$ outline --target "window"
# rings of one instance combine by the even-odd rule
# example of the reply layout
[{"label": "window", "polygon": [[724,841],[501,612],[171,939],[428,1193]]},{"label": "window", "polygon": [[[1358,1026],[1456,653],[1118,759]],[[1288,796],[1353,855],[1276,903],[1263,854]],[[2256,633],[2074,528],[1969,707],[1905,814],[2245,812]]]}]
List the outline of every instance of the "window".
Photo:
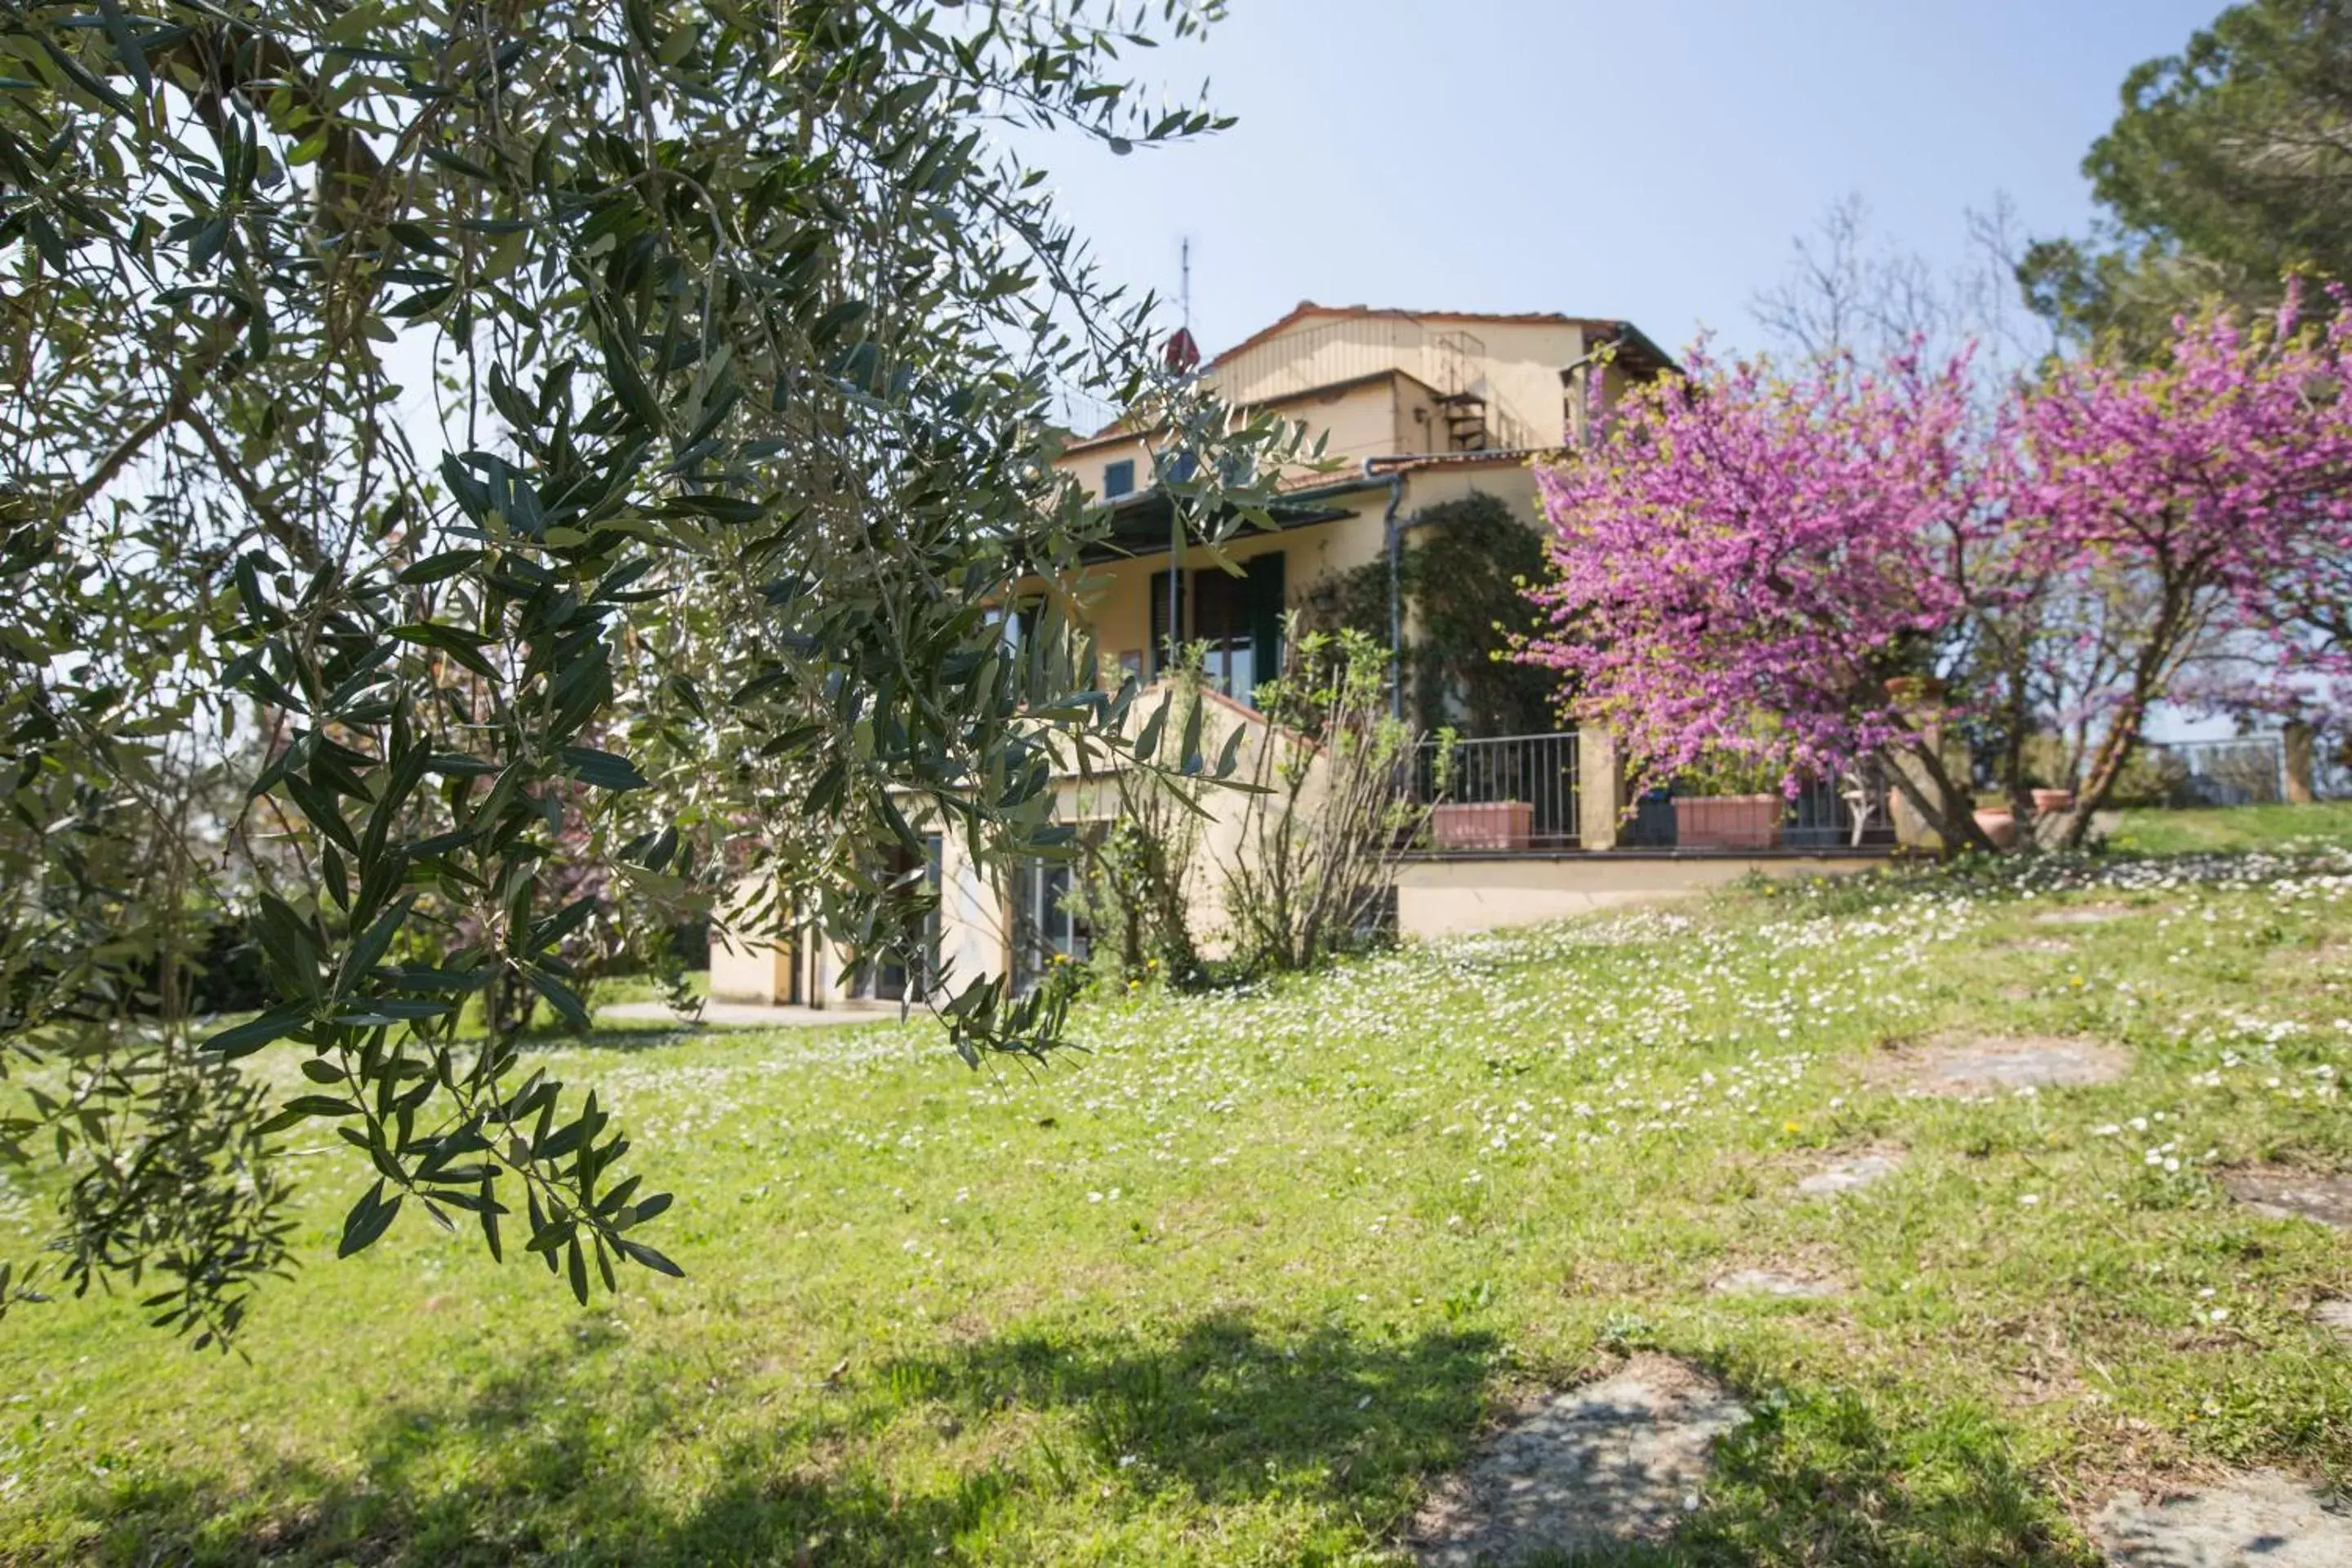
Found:
[{"label": "window", "polygon": [[1073,864],[1066,861],[1027,860],[1021,863],[1014,873],[1013,905],[1013,968],[1016,989],[1025,994],[1055,962],[1086,963],[1091,952],[1091,927],[1066,907],[1073,886]]},{"label": "window", "polygon": [[1114,499],[1132,493],[1136,487],[1136,464],[1134,459],[1128,458],[1107,463],[1104,469],[1102,494],[1105,500]]},{"label": "window", "polygon": [[856,966],[851,975],[851,994],[878,1001],[901,1001],[926,996],[938,984],[940,963],[940,918],[939,907],[942,861],[942,838],[936,834],[925,836],[919,874],[916,858],[894,845],[887,854],[885,869],[895,884],[889,896],[895,900],[922,900],[925,903],[918,949],[909,965],[905,955],[894,951],[880,953]]},{"label": "window", "polygon": [[987,611],[987,621],[998,627],[1001,639],[1008,649],[1016,652],[1034,642],[1038,635],[1044,610],[1043,601],[1032,599],[1020,602],[1009,616],[1001,606]]},{"label": "window", "polygon": [[1204,646],[1206,677],[1214,689],[1246,702],[1255,692],[1259,663],[1254,657],[1255,604],[1253,590],[1256,585],[1252,577],[1234,575],[1213,566],[1194,572],[1192,638]]},{"label": "window", "polygon": [[[1155,678],[1168,667],[1171,644],[1178,640],[1205,644],[1205,675],[1215,689],[1244,702],[1254,701],[1258,683],[1278,674],[1281,665],[1281,618],[1285,606],[1285,559],[1278,550],[1250,558],[1239,577],[1215,566],[1194,570],[1174,605],[1170,605],[1171,573],[1154,573],[1150,584],[1151,670]],[[1184,636],[1179,640],[1170,635],[1171,608]]]}]

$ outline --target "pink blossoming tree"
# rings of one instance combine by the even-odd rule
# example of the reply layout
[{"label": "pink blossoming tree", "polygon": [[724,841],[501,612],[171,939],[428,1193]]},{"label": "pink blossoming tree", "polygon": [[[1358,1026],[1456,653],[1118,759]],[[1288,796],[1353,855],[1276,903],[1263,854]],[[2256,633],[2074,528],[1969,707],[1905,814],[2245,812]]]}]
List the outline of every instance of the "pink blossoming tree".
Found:
[{"label": "pink blossoming tree", "polygon": [[2345,621],[2352,537],[2352,401],[2346,395],[2352,322],[2340,309],[2318,328],[2301,322],[2299,292],[2293,291],[2276,321],[2248,326],[2221,312],[2178,323],[2168,364],[2134,371],[2080,361],[2063,365],[2018,395],[2024,458],[2013,506],[2030,529],[2022,547],[2035,572],[2100,623],[2095,635],[2129,655],[2097,700],[2106,708],[2102,735],[2086,760],[2063,840],[2078,843],[2130,759],[2152,707],[2169,699],[2219,710],[2294,712],[2337,705],[2336,683],[2352,671],[2352,650],[2326,629]]},{"label": "pink blossoming tree", "polygon": [[[1967,782],[1945,755],[1944,726],[1970,713],[2076,729],[2085,737],[2074,806],[2044,837],[2076,844],[2114,789],[2160,702],[2309,714],[2351,678],[2352,400],[2347,398],[2347,317],[2306,326],[2293,299],[2276,321],[2248,326],[2224,314],[2180,322],[2168,364],[2145,370],[2069,363],[1979,409],[1964,358],[1934,369],[1900,358],[1875,373],[1833,359],[1792,378],[1695,353],[1688,374],[1632,393],[1598,446],[1540,472],[1555,575],[1533,593],[1549,626],[1522,654],[1559,672],[1568,713],[1614,733],[1645,784],[1726,756],[1777,767],[1790,786],[1872,760],[1946,842],[1983,846]],[[1944,692],[1964,672],[1977,687]]]},{"label": "pink blossoming tree", "polygon": [[1614,732],[1639,783],[1660,783],[1701,763],[1730,757],[1779,767],[1790,780],[1834,773],[1873,754],[1901,759],[1889,774],[1923,816],[1965,841],[1976,841],[1965,790],[1943,760],[1932,681],[1938,646],[1969,608],[1971,568],[1999,521],[1988,516],[1984,443],[1973,434],[1967,363],[1930,370],[1906,360],[1871,375],[1836,360],[1790,381],[1754,363],[1721,365],[1699,350],[1684,375],[1630,393],[1597,448],[1539,471],[1556,575],[1533,592],[1551,627],[1525,654],[1561,672],[1568,708],[1580,722]]}]

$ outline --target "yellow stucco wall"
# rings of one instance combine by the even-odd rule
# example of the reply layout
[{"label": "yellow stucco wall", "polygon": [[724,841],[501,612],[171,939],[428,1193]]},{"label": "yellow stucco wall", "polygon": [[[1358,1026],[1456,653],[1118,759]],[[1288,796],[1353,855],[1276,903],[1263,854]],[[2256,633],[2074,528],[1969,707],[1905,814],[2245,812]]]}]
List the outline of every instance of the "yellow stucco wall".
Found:
[{"label": "yellow stucco wall", "polygon": [[[950,992],[958,991],[977,976],[1001,974],[1012,961],[1011,901],[1001,880],[980,876],[963,842],[949,835],[941,843],[940,948]],[[1222,868],[1233,864],[1246,836],[1248,796],[1239,790],[1206,784],[1197,789],[1203,817],[1185,891],[1192,926],[1209,957],[1220,956],[1229,949]],[[790,943],[747,936],[713,942],[710,990],[715,998],[782,1005],[792,997],[794,958]],[[1205,701],[1202,752],[1219,756],[1234,728],[1246,731],[1236,754],[1238,777],[1262,777],[1260,763],[1289,755],[1304,743],[1238,705],[1211,695]],[[1110,823],[1121,811],[1118,785],[1109,777],[1072,778],[1056,784],[1054,820],[1076,826]],[[849,954],[826,943],[801,955],[803,1005],[840,1005],[851,999]],[[1163,684],[1145,692],[1129,713],[1129,731],[1137,732],[1171,693]],[[1301,805],[1311,811],[1321,795],[1320,768],[1311,762]],[[749,904],[752,889],[740,889],[739,901]]]},{"label": "yellow stucco wall", "polygon": [[[1236,863],[1251,829],[1251,795],[1222,784],[1207,783],[1195,786],[1202,818],[1184,888],[1192,931],[1205,957],[1225,956],[1232,950],[1223,868]],[[1314,811],[1323,796],[1323,770],[1309,746],[1290,732],[1273,728],[1255,712],[1213,694],[1207,698],[1202,727],[1202,754],[1218,757],[1235,727],[1245,731],[1235,755],[1234,780],[1273,782],[1275,770],[1290,759],[1306,755],[1308,772],[1299,799],[1302,809]],[[1079,826],[1114,822],[1121,811],[1120,789],[1113,780],[1069,780],[1057,786],[1055,820]],[[1139,730],[1171,696],[1171,688],[1161,684],[1141,696],[1130,716],[1130,731]],[[1170,720],[1171,733],[1181,721],[1180,712]]]},{"label": "yellow stucco wall", "polygon": [[716,935],[710,948],[709,993],[713,999],[777,1004],[792,996],[793,950],[788,944],[760,939]]},{"label": "yellow stucco wall", "polygon": [[1630,903],[1699,894],[1754,873],[1778,878],[1829,875],[1859,869],[1878,863],[1869,858],[1792,856],[1756,857],[1641,856],[1598,853],[1555,858],[1475,858],[1411,861],[1401,869],[1397,883],[1399,931],[1403,936],[1424,939],[1534,923]]},{"label": "yellow stucco wall", "polygon": [[1090,496],[1102,496],[1107,467],[1121,461],[1132,461],[1135,467],[1135,492],[1150,489],[1157,474],[1144,440],[1139,435],[1087,441],[1057,460],[1055,467],[1075,476]]},{"label": "yellow stucco wall", "polygon": [[[1360,468],[1365,458],[1436,453],[1450,449],[1445,425],[1431,389],[1403,374],[1387,374],[1276,400],[1267,406],[1281,417],[1306,425],[1309,447],[1320,437],[1323,460],[1340,465],[1327,479]],[[1150,489],[1157,470],[1143,437],[1138,435],[1081,442],[1056,465],[1075,476],[1091,495],[1102,496],[1107,468],[1122,461],[1134,464],[1136,492]],[[1284,469],[1286,482],[1312,483],[1317,478],[1313,464],[1301,461]]]},{"label": "yellow stucco wall", "polygon": [[[1268,405],[1322,436],[1338,469],[1319,481],[1291,476],[1316,489],[1316,504],[1345,510],[1340,519],[1230,541],[1223,553],[1238,565],[1275,550],[1286,553],[1286,597],[1295,608],[1331,577],[1383,558],[1391,480],[1384,472],[1337,489],[1370,458],[1443,453],[1451,443],[1432,388],[1460,384],[1486,397],[1497,431],[1546,446],[1561,440],[1565,402],[1559,373],[1586,352],[1581,327],[1562,322],[1310,316],[1211,374],[1221,394],[1237,402]],[[957,980],[1001,971],[1009,957],[1009,902],[1003,889],[978,877],[962,845],[950,839],[941,849],[941,949]],[[1171,564],[1166,551],[1091,566],[1073,588],[1109,680],[1129,661],[1147,667],[1151,575]],[[1400,519],[1480,490],[1498,496],[1532,527],[1539,526],[1533,473],[1515,461],[1439,464],[1406,472]],[[1466,889],[1433,883],[1413,892],[1414,920],[1442,930],[1463,919],[1545,918],[1562,900],[1600,896],[1549,885]],[[773,1001],[791,995],[793,963],[775,943],[751,942],[714,947],[713,994]],[[1243,829],[1234,795],[1213,799],[1191,899],[1200,930],[1213,933],[1223,924],[1223,891],[1213,867],[1234,855]],[[1141,437],[1079,444],[1059,464],[1098,494],[1107,464],[1132,460],[1139,493],[1156,480]],[[822,948],[800,960],[803,990],[823,1004],[845,995],[846,954]],[[1056,816],[1072,822],[1105,820],[1117,811],[1115,790],[1072,782],[1063,785]],[[1214,568],[1204,550],[1183,552],[1181,569]],[[1259,722],[1244,761],[1268,742]],[[1218,725],[1254,721],[1222,710]],[[1475,338],[1475,358],[1455,352]]]},{"label": "yellow stucco wall", "polygon": [[[1311,315],[1234,354],[1208,375],[1223,395],[1238,403],[1260,403],[1385,369],[1399,369],[1443,391],[1480,391],[1537,447],[1560,440],[1562,404],[1559,373],[1585,353],[1585,332],[1576,322],[1370,315],[1354,317]],[[1475,357],[1465,358],[1454,350],[1465,342],[1475,344]]]},{"label": "yellow stucco wall", "polygon": [[[1238,565],[1272,552],[1284,552],[1286,599],[1296,606],[1320,578],[1381,557],[1383,546],[1382,514],[1386,492],[1384,488],[1338,498],[1332,504],[1351,508],[1349,517],[1270,533],[1248,532],[1224,544],[1221,553]],[[1150,642],[1151,576],[1169,568],[1170,555],[1165,552],[1090,567],[1081,593],[1081,613],[1095,635],[1105,670],[1118,669],[1125,655],[1142,657]],[[1183,570],[1217,570],[1207,551],[1194,546],[1182,552]]]},{"label": "yellow stucco wall", "polygon": [[[1345,518],[1265,533],[1248,532],[1224,545],[1223,552],[1237,565],[1269,552],[1284,552],[1286,596],[1292,608],[1305,602],[1319,583],[1384,557],[1389,479],[1381,475],[1345,493],[1318,497],[1316,504],[1348,509]],[[1082,616],[1094,632],[1104,669],[1114,678],[1127,655],[1141,659],[1150,641],[1151,576],[1168,569],[1170,555],[1164,551],[1091,566],[1077,590]],[[1540,525],[1534,473],[1521,463],[1500,461],[1408,470],[1399,517],[1406,522],[1431,507],[1480,491],[1496,496],[1531,528]],[[1185,570],[1215,569],[1207,551],[1193,546],[1182,555]],[[1406,547],[1417,547],[1417,531],[1407,529]]]}]

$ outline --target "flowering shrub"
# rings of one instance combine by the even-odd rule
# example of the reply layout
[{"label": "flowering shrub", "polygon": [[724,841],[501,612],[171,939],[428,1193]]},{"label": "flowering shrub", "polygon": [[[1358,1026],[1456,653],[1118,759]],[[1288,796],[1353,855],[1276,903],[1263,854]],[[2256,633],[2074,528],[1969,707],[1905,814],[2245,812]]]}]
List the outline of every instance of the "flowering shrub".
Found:
[{"label": "flowering shrub", "polygon": [[1552,626],[1526,654],[1561,673],[1576,716],[1615,731],[1646,782],[1728,757],[1776,763],[1788,780],[1826,774],[1873,751],[1895,749],[1916,757],[1938,795],[1917,803],[1934,816],[1958,816],[1934,740],[1932,706],[1895,700],[1888,681],[1931,668],[1934,645],[1969,608],[1967,564],[1998,521],[1989,515],[1983,443],[1973,437],[1965,360],[1934,369],[1900,360],[1877,375],[1830,363],[1790,381],[1753,362],[1724,367],[1702,351],[1691,356],[1690,373],[1631,393],[1598,451],[1541,469],[1538,481],[1552,529],[1553,579],[1532,592]]},{"label": "flowering shrub", "polygon": [[[1247,973],[1305,970],[1367,939],[1387,922],[1383,907],[1394,885],[1396,863],[1426,826],[1430,809],[1411,786],[1421,735],[1389,711],[1385,651],[1360,631],[1301,633],[1295,616],[1284,628],[1286,656],[1281,676],[1260,686],[1257,699],[1274,723],[1260,740],[1247,778],[1237,841],[1218,857],[1235,956]],[[1442,757],[1451,750],[1450,733],[1438,749]]]},{"label": "flowering shrub", "polygon": [[[1201,783],[1192,778],[1138,769],[1120,769],[1112,775],[1118,815],[1100,836],[1086,843],[1081,872],[1066,899],[1066,906],[1091,930],[1094,963],[1106,979],[1122,984],[1163,984],[1190,988],[1206,975],[1192,911],[1203,815]],[[1181,736],[1197,736],[1205,721],[1205,647],[1197,642],[1181,648],[1174,664],[1161,728]]]},{"label": "flowering shrub", "polygon": [[[1617,733],[1643,783],[1727,757],[1769,763],[1790,788],[1875,754],[1908,801],[1951,841],[1983,846],[1968,792],[1944,759],[1943,730],[1953,720],[1996,713],[2020,741],[2029,726],[2078,729],[2076,800],[2053,837],[2075,843],[2124,775],[2153,706],[2172,699],[2225,710],[2307,711],[2334,702],[2334,681],[2351,671],[2352,408],[2344,396],[2345,319],[2308,328],[2294,293],[2275,321],[2248,326],[2224,312],[2179,323],[2170,363],[2147,370],[2071,363],[1981,409],[1972,399],[1967,356],[1934,367],[1900,356],[1876,371],[1829,359],[1793,377],[1694,353],[1688,374],[1633,391],[1600,446],[1540,471],[1554,576],[1532,593],[1549,626],[1522,655],[1558,672],[1572,714]],[[2005,784],[2021,798],[2020,746],[2011,745]]]},{"label": "flowering shrub", "polygon": [[[2352,405],[2342,396],[2352,325],[2340,311],[2319,329],[2302,328],[2299,291],[2293,290],[2275,321],[2248,326],[2224,312],[2178,324],[2169,364],[2131,371],[2083,361],[2063,365],[2019,396],[2020,436],[2029,464],[2017,477],[2017,510],[2035,525],[2020,545],[2028,569],[2089,612],[2094,625],[2052,652],[2062,661],[2096,638],[2130,652],[2115,680],[2090,699],[2107,710],[2103,740],[2086,759],[2071,837],[2079,837],[2089,808],[2106,798],[2129,760],[2151,705],[2170,696],[2224,710],[2294,712],[2329,700],[2334,679],[2352,672],[2352,646],[2328,632],[2352,605]],[[2095,623],[2119,604],[2128,618],[2121,631]]]}]

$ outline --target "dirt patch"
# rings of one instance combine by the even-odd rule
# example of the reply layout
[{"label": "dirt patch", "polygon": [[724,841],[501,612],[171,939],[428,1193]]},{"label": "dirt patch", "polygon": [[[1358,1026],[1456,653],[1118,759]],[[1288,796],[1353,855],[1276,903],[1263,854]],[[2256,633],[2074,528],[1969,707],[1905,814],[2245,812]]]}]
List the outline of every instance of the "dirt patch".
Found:
[{"label": "dirt patch", "polygon": [[1408,1543],[1422,1568],[1505,1568],[1540,1554],[1570,1555],[1626,1543],[1661,1542],[1698,1504],[1714,1441],[1747,1419],[1747,1413],[1721,1385],[1681,1362],[1643,1354],[1606,1379],[1525,1404],[1466,1469],[1446,1482],[1414,1520]]},{"label": "dirt patch", "polygon": [[2334,940],[2316,945],[2297,945],[2276,948],[2265,956],[2268,966],[2283,972],[2299,973],[2312,968],[2339,968],[2352,963],[2352,948]]},{"label": "dirt patch", "polygon": [[2352,1176],[2323,1174],[2277,1167],[2250,1167],[2224,1173],[2221,1179],[2226,1191],[2250,1210],[2267,1218],[2306,1218],[2340,1229],[2352,1229]]},{"label": "dirt patch", "polygon": [[2315,1321],[2347,1345],[2352,1345],[2352,1299],[2335,1299],[2322,1301],[2315,1308],[2313,1317]]},{"label": "dirt patch", "polygon": [[1796,1183],[1796,1193],[1807,1196],[1833,1195],[1867,1187],[1897,1173],[1903,1163],[1903,1153],[1896,1150],[1873,1150],[1829,1162]]},{"label": "dirt patch", "polygon": [[2129,1492],[2111,1500],[2093,1520],[2093,1532],[2112,1568],[2338,1568],[2352,1561],[2352,1510],[2279,1472],[2263,1470],[2162,1501]]},{"label": "dirt patch", "polygon": [[1749,1268],[1734,1270],[1711,1281],[1709,1290],[1717,1294],[1815,1300],[1835,1297],[1843,1293],[1840,1287],[1825,1279],[1764,1268]]},{"label": "dirt patch", "polygon": [[2046,910],[2032,916],[2032,923],[2042,926],[2080,926],[2102,924],[2127,917],[2134,912],[2130,906],[2116,904],[2088,904]]},{"label": "dirt patch", "polygon": [[2047,1036],[1992,1037],[1943,1036],[1885,1054],[1872,1063],[1867,1073],[1874,1083],[1912,1093],[1948,1097],[1979,1096],[2032,1089],[2093,1086],[2120,1080],[2130,1066],[2130,1054],[2118,1047],[2084,1037]]}]

